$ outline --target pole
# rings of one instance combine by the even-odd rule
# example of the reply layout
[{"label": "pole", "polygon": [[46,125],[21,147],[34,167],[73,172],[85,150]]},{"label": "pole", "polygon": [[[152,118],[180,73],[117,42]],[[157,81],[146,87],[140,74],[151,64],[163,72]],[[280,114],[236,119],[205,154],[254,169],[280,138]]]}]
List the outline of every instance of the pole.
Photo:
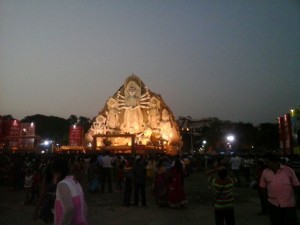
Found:
[{"label": "pole", "polygon": [[191,127],[190,137],[191,135],[191,152],[193,155],[193,130]]}]

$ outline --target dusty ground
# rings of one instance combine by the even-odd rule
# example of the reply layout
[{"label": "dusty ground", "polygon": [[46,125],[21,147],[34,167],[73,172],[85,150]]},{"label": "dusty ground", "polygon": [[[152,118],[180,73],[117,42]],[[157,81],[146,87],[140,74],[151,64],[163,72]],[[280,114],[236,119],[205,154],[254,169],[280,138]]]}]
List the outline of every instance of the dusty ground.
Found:
[{"label": "dusty ground", "polygon": [[[122,193],[117,192],[111,193],[96,194],[86,193],[86,198],[89,210],[88,213],[89,224],[94,225],[98,224],[105,225],[130,225],[134,224],[141,225],[197,225],[201,224],[206,225],[213,225],[214,221],[212,203],[212,194],[209,188],[206,177],[203,172],[196,172],[186,179],[186,186],[187,198],[189,202],[189,207],[185,209],[181,209],[161,208],[155,205],[154,199],[149,193],[149,186],[147,192],[147,207],[122,207]],[[14,191],[10,188],[6,187],[0,187],[0,225],[40,225],[45,224],[41,221],[33,221],[33,217],[34,205],[24,205],[22,202],[26,193],[19,191]],[[260,208],[256,190],[245,187],[235,189],[235,193],[236,205],[235,209],[237,225],[269,225],[268,217],[257,215]]]}]

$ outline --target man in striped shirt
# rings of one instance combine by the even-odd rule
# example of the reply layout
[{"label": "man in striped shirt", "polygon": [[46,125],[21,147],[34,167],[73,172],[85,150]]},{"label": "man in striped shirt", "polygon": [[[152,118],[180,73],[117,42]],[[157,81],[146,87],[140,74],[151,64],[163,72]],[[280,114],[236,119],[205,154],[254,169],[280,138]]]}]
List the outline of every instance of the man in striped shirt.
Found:
[{"label": "man in striped shirt", "polygon": [[210,175],[210,180],[214,194],[215,221],[215,225],[223,225],[226,220],[226,225],[235,225],[234,206],[233,190],[234,186],[237,181],[236,177],[230,176],[228,175],[228,171],[226,167],[220,167],[214,171],[217,172],[216,176]]}]

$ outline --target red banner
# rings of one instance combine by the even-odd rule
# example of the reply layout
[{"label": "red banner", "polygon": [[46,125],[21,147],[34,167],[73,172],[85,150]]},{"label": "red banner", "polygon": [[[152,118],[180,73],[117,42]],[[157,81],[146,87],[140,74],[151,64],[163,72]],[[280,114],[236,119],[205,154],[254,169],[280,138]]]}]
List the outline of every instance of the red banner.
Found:
[{"label": "red banner", "polygon": [[288,154],[291,154],[293,150],[292,135],[292,133],[291,118],[290,114],[286,114],[284,117],[284,121],[285,127],[284,125],[285,132],[285,136],[286,136],[285,140],[286,152],[284,153]]},{"label": "red banner", "polygon": [[77,125],[74,125],[70,127],[69,132],[69,145],[72,146],[82,146],[83,142],[83,129],[82,127]]},{"label": "red banner", "polygon": [[285,142],[286,137],[285,136],[285,128],[284,117],[279,117],[278,119],[279,131],[280,143],[280,147],[283,151],[284,153],[286,149]]},{"label": "red banner", "polygon": [[20,121],[16,120],[7,120],[9,121],[5,121],[4,137],[5,136],[7,140],[7,143],[8,147],[13,148],[18,148],[19,146],[19,140],[21,124]]},{"label": "red banner", "polygon": [[5,136],[16,137],[20,136],[20,128],[21,124],[20,121],[16,120],[7,120],[9,121],[5,121],[5,127],[4,134]]}]

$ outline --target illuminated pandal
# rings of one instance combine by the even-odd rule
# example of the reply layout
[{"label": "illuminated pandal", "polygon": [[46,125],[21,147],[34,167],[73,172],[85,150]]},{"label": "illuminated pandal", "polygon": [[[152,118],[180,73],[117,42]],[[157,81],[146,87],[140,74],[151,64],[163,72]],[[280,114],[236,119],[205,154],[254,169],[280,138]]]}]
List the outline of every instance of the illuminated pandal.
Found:
[{"label": "illuminated pandal", "polygon": [[101,112],[95,117],[91,126],[85,137],[86,146],[91,146],[90,149],[99,150],[108,149],[117,152],[126,152],[131,153],[134,151],[141,151],[144,153],[156,151],[160,152],[164,152],[168,154],[177,154],[182,146],[181,138],[177,124],[171,111],[162,99],[161,96],[151,92],[137,76],[131,74],[125,81],[123,86],[111,97],[107,101]]}]

